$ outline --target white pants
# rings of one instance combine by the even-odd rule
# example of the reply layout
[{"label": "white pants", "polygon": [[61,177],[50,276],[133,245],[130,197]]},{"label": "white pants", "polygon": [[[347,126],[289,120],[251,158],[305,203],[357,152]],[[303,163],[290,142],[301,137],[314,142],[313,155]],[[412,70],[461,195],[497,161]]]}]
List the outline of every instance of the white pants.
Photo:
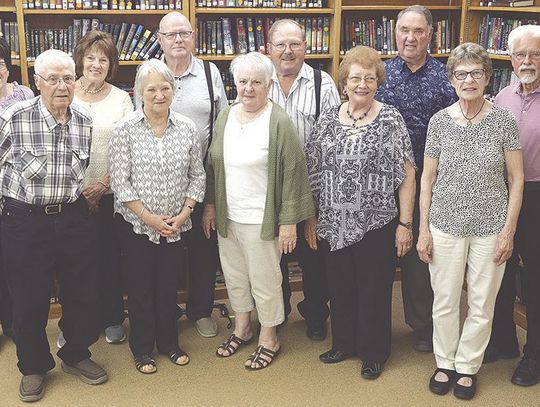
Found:
[{"label": "white pants", "polygon": [[[437,367],[454,370],[463,374],[476,374],[481,366],[485,350],[490,338],[495,301],[504,274],[505,264],[498,266],[493,261],[497,236],[457,238],[430,226],[433,242],[433,259],[429,266],[434,297],[433,310],[433,345]],[[461,336],[459,331],[460,317],[460,300],[464,277],[467,281],[467,292],[468,310]]]},{"label": "white pants", "polygon": [[218,234],[219,253],[231,306],[235,312],[249,312],[256,308],[261,325],[265,327],[272,327],[278,325],[284,321],[284,307],[282,289],[282,276],[280,268],[280,256],[277,240],[267,241],[260,239],[261,225],[240,224],[229,220],[227,226],[228,237],[224,238]]}]

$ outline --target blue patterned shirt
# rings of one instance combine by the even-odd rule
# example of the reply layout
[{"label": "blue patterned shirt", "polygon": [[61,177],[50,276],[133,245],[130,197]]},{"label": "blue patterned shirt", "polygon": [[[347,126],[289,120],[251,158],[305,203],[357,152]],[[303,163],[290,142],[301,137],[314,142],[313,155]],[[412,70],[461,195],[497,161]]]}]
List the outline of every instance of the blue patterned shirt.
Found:
[{"label": "blue patterned shirt", "polygon": [[424,150],[426,141],[427,129],[429,121],[434,114],[457,101],[457,97],[447,75],[446,66],[432,57],[428,55],[425,64],[419,69],[413,73],[402,58],[398,56],[385,62],[386,80],[379,88],[375,99],[380,101],[395,106],[399,111],[405,120],[413,148],[415,160],[420,172],[423,167]]}]

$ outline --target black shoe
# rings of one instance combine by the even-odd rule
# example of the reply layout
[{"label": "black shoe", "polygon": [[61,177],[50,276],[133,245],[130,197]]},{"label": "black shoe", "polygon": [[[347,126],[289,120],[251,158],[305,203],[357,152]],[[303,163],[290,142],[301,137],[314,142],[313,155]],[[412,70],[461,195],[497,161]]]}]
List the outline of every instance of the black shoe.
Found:
[{"label": "black shoe", "polygon": [[[476,375],[470,375],[457,373],[455,376],[454,390],[453,392],[455,397],[461,399],[465,400],[469,400],[473,398],[476,392],[477,380]],[[464,377],[470,377],[472,380],[472,386],[464,386],[458,383],[459,378],[460,379]]]},{"label": "black shoe", "polygon": [[[439,395],[444,395],[448,393],[453,384],[455,375],[456,374],[454,370],[445,369],[441,368],[437,368],[431,377],[429,383],[429,388],[432,393]],[[435,378],[439,372],[445,373],[449,380],[445,382],[437,381]]]},{"label": "black shoe", "polygon": [[519,351],[516,349],[512,351],[506,351],[502,350],[497,347],[493,346],[488,346],[484,354],[483,363],[485,364],[494,362],[500,359],[511,359],[519,357],[520,355]]},{"label": "black shoe", "polygon": [[317,341],[324,341],[326,338],[327,333],[327,329],[325,324],[321,325],[312,326],[308,325],[306,333],[308,337],[312,340]]},{"label": "black shoe", "polygon": [[540,362],[533,359],[524,357],[519,363],[512,376],[511,381],[513,384],[521,386],[531,386],[540,383]]},{"label": "black shoe", "polygon": [[364,361],[361,368],[361,376],[366,379],[371,380],[377,379],[381,374],[383,369],[383,363],[377,362]]},{"label": "black shoe", "polygon": [[339,350],[332,349],[324,353],[319,356],[320,361],[327,364],[331,364],[338,363],[347,359],[351,357],[352,355],[348,353],[343,352]]}]

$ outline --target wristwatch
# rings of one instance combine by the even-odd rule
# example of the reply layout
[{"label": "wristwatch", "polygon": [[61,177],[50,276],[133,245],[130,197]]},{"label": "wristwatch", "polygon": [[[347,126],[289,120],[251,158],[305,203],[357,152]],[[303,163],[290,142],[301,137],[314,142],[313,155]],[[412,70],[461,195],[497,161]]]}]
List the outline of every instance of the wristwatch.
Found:
[{"label": "wristwatch", "polygon": [[401,221],[399,221],[399,225],[406,228],[406,229],[411,230],[412,230],[412,222],[409,222],[405,223]]}]

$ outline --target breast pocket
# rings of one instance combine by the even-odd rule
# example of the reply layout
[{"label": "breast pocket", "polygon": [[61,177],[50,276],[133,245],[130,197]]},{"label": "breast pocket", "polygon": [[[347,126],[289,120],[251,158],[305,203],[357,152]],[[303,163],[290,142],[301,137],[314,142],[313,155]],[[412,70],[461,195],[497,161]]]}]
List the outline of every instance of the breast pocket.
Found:
[{"label": "breast pocket", "polygon": [[22,174],[24,178],[34,180],[38,180],[46,178],[47,174],[47,152],[45,148],[30,148],[22,150],[21,154],[21,158]]},{"label": "breast pocket", "polygon": [[87,165],[88,165],[89,154],[83,151],[77,150],[72,150],[72,165],[71,170],[74,178],[79,181],[83,179]]}]

